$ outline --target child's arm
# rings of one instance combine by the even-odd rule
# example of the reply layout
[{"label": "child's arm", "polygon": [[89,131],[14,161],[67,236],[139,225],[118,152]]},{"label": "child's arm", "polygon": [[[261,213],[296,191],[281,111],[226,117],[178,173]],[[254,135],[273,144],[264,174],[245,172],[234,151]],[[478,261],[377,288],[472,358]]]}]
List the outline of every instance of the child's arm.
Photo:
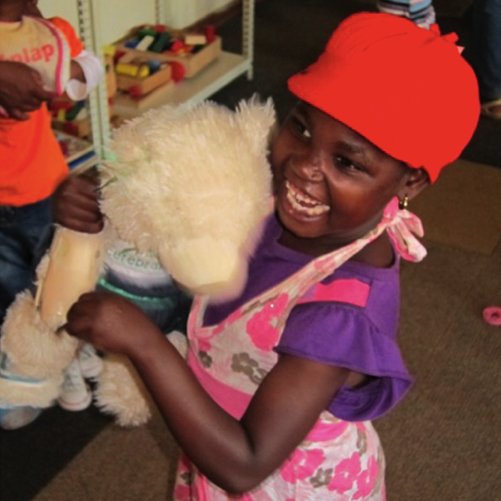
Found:
[{"label": "child's arm", "polygon": [[43,88],[43,82],[39,73],[35,70],[22,63],[7,61],[0,61],[0,106],[3,107],[9,117],[19,120],[25,120],[29,118],[28,113],[39,109],[43,102],[54,98],[54,93],[47,91]]},{"label": "child's arm", "polygon": [[47,19],[62,32],[66,38],[70,49],[71,58],[70,79],[66,85],[65,90],[70,98],[75,101],[84,99],[97,85],[104,75],[104,68],[100,60],[91,51],[84,49],[82,42],[73,28],[67,21],[58,17]]},{"label": "child's arm", "polygon": [[70,79],[66,86],[66,91],[68,95],[72,100],[77,101],[85,98],[98,84],[103,77],[104,73],[104,67],[96,56],[90,51],[84,50],[71,61]]},{"label": "child's arm", "polygon": [[101,231],[103,227],[103,218],[99,206],[99,194],[98,190],[99,182],[97,171],[92,169],[79,175],[68,175],[57,188],[52,197],[52,210],[55,222],[75,231],[87,233],[97,233]]},{"label": "child's arm", "polygon": [[308,433],[348,376],[350,371],[291,356],[283,356],[261,384],[245,414],[239,422],[217,405],[202,388],[185,362],[171,344],[140,310],[122,298],[112,294],[92,293],[81,297],[68,313],[67,331],[103,349],[124,354],[130,358],[153,396],[169,427],[182,449],[201,471],[212,481],[227,491],[234,493],[244,492],[256,486],[280,466]]}]

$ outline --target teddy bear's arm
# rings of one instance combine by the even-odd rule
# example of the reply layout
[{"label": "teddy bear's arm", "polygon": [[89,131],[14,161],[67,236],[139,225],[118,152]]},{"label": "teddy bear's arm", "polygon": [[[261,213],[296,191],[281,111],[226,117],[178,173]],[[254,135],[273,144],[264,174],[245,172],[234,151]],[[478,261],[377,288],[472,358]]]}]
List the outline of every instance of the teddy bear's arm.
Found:
[{"label": "teddy bear's arm", "polygon": [[39,281],[35,303],[40,312],[42,318],[48,326],[56,329],[65,323],[67,312],[73,303],[77,301],[80,295],[94,289],[102,261],[102,233],[92,234],[78,232],[59,226],[56,230],[49,254],[49,263],[44,277],[38,277]]}]

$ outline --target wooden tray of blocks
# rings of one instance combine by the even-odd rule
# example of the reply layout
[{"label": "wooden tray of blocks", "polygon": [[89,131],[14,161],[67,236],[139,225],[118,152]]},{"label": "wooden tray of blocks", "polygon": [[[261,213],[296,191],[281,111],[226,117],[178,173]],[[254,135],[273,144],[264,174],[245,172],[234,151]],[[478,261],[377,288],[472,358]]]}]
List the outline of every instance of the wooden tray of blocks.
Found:
[{"label": "wooden tray of blocks", "polygon": [[[221,38],[216,36],[212,29],[206,29],[204,34],[184,32],[177,30],[170,30],[162,25],[147,25],[134,29],[125,37],[116,44],[116,51],[125,53],[118,61],[122,62],[122,58],[137,57],[153,61],[176,63],[182,67],[181,74],[173,75],[174,80],[178,81],[184,78],[191,78],[213,61],[220,55],[222,48]],[[175,73],[177,67],[173,66],[173,70]]]}]

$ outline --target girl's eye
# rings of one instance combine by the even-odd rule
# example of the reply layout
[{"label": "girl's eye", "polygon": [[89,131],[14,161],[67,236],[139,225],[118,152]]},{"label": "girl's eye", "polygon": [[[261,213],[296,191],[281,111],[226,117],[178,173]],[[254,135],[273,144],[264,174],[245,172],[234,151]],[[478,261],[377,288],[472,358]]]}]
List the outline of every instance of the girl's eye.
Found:
[{"label": "girl's eye", "polygon": [[335,157],[336,165],[345,170],[352,171],[362,171],[362,170],[359,166],[355,164],[348,158],[344,156],[340,155],[339,155]]},{"label": "girl's eye", "polygon": [[301,120],[296,117],[292,117],[291,120],[291,126],[295,134],[307,139],[311,138],[311,134],[307,126]]}]

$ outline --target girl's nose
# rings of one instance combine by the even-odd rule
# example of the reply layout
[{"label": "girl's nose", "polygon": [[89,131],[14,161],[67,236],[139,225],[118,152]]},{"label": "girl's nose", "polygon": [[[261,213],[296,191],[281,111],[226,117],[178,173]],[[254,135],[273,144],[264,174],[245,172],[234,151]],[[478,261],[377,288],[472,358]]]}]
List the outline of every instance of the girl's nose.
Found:
[{"label": "girl's nose", "polygon": [[305,180],[312,181],[319,181],[323,179],[323,161],[320,154],[312,152],[308,152],[308,154],[293,156],[292,162],[292,166],[298,176]]}]

